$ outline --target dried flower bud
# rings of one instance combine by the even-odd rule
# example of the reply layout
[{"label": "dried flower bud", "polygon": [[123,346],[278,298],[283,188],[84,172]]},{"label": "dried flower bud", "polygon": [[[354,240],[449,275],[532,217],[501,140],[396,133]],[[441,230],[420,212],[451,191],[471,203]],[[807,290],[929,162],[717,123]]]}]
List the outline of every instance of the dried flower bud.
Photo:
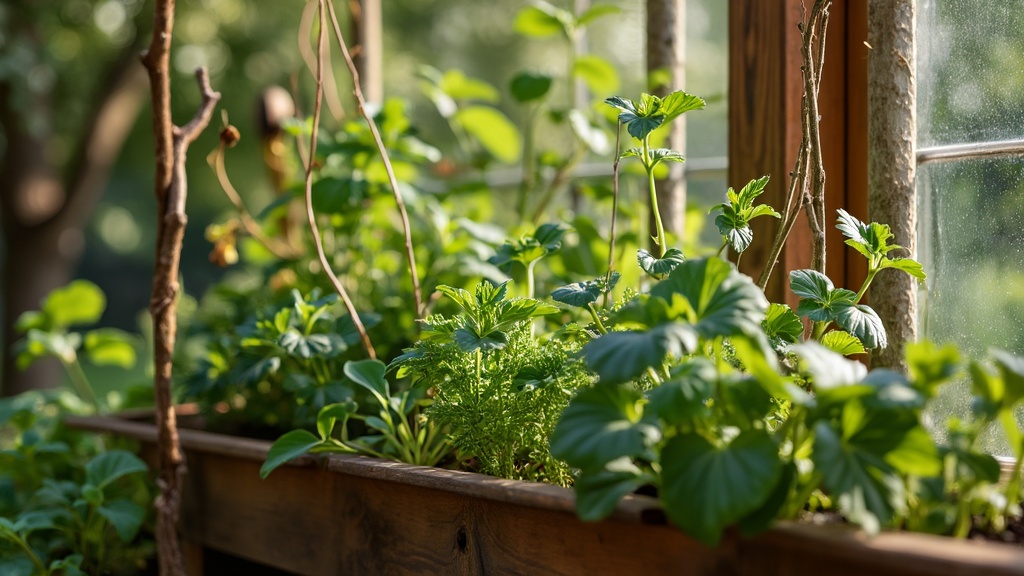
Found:
[{"label": "dried flower bud", "polygon": [[220,140],[222,145],[226,148],[230,148],[236,145],[240,138],[240,134],[237,128],[229,124],[222,129],[220,133]]}]

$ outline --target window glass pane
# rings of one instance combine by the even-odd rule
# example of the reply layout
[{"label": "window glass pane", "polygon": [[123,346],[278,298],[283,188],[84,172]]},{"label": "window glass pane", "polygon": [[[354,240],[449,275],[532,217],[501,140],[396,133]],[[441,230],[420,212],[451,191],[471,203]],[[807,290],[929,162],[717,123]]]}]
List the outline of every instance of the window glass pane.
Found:
[{"label": "window glass pane", "polygon": [[1020,1],[986,0],[923,0],[918,3],[918,145],[924,147],[946,144],[1023,138],[1024,134],[1024,12]]},{"label": "window glass pane", "polygon": [[[924,165],[918,170],[919,215],[918,254],[929,276],[919,299],[922,336],[939,343],[953,342],[970,358],[984,358],[989,347],[997,347],[1024,355],[1024,159],[1000,159],[995,160],[974,160]],[[945,387],[942,408],[933,415],[943,420],[950,415],[968,413],[967,384]],[[1003,453],[1008,450],[994,439],[990,449]]]}]

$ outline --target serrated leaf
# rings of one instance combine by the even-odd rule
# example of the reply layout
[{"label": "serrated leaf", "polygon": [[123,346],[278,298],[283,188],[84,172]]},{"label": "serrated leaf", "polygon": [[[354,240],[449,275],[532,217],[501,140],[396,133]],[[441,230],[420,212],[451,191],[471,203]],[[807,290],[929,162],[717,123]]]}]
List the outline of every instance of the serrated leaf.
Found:
[{"label": "serrated leaf", "polygon": [[881,261],[880,269],[891,268],[903,271],[907,273],[922,282],[926,279],[926,274],[921,264],[910,258],[894,258],[892,259],[886,258]]},{"label": "serrated leaf", "polygon": [[99,454],[86,464],[86,477],[88,483],[101,489],[118,479],[129,474],[147,471],[147,465],[138,457],[130,452],[123,450],[113,450]]},{"label": "serrated leaf", "polygon": [[605,59],[593,54],[586,54],[576,58],[573,64],[573,75],[582,79],[586,84],[592,93],[599,96],[617,91],[619,87],[619,78],[614,66]]},{"label": "serrated leaf", "polygon": [[459,125],[480,142],[484,149],[498,160],[505,163],[513,163],[519,160],[522,148],[520,133],[514,124],[502,113],[494,108],[483,106],[466,106],[456,112],[453,118]]},{"label": "serrated leaf", "polygon": [[616,459],[641,455],[661,439],[661,432],[656,425],[643,417],[643,397],[637,390],[616,386],[598,386],[581,390],[572,400],[562,414],[551,437],[551,453],[571,466],[586,471],[600,470]]},{"label": "serrated leaf", "polygon": [[668,275],[677,267],[685,261],[685,256],[681,250],[674,248],[669,248],[661,258],[657,258],[652,255],[645,249],[638,249],[637,254],[638,265],[648,274],[660,280],[664,278]]},{"label": "serrated leaf", "polygon": [[97,509],[98,513],[114,527],[121,541],[127,543],[134,539],[142,524],[145,512],[141,506],[125,499],[118,499],[105,503]]},{"label": "serrated leaf", "polygon": [[814,270],[806,269],[794,270],[790,272],[790,288],[798,297],[819,301],[827,301],[830,293],[835,289],[834,285],[828,277]]},{"label": "serrated leaf", "polygon": [[664,122],[670,122],[681,114],[690,111],[703,109],[706,104],[702,98],[680,91],[675,91],[662,98],[657,112],[665,116]]},{"label": "serrated leaf", "polygon": [[836,227],[849,239],[845,242],[869,259],[875,256],[884,255],[893,250],[900,247],[896,245],[890,245],[888,242],[893,236],[888,225],[876,223],[865,224],[842,209],[839,209]]},{"label": "serrated leaf", "polygon": [[770,338],[778,338],[786,342],[794,344],[798,342],[803,332],[803,325],[798,317],[791,309],[788,305],[783,304],[771,303],[766,313],[765,319],[762,323],[762,327],[766,335]]},{"label": "serrated leaf", "polygon": [[881,349],[887,346],[887,334],[880,318],[869,306],[861,304],[838,303],[835,307],[835,321],[839,326],[859,339],[866,349]]},{"label": "serrated leaf", "polygon": [[575,482],[573,487],[576,495],[576,511],[582,521],[597,521],[609,516],[623,497],[635,491],[641,486],[653,480],[648,474],[644,474],[627,456],[611,461],[601,470],[584,472]]},{"label": "serrated leaf", "polygon": [[587,343],[581,351],[588,369],[599,376],[601,385],[611,385],[629,381],[639,376],[649,368],[659,368],[668,356],[678,357],[695,350],[698,340],[698,335],[692,326],[680,323],[667,323],[642,332],[632,331],[611,332]]},{"label": "serrated leaf", "polygon": [[472,331],[461,327],[454,332],[454,340],[461,350],[465,352],[472,352],[478,349],[485,351],[503,349],[508,343],[508,336],[505,332],[498,330],[493,330],[483,335],[478,335]]},{"label": "serrated leaf", "polygon": [[133,341],[133,337],[124,331],[112,328],[103,328],[90,331],[85,334],[84,345],[87,355],[92,363],[98,365],[111,365],[129,369],[135,365],[136,359],[136,353]]},{"label": "serrated leaf", "polygon": [[738,218],[732,212],[719,214],[714,221],[720,233],[735,253],[742,253],[748,248],[753,239],[753,231],[742,219]]},{"label": "serrated leaf", "polygon": [[761,507],[771,494],[782,472],[782,465],[778,455],[778,448],[767,432],[760,430],[744,431],[727,445],[718,448],[698,434],[684,434],[673,437],[666,444],[661,453],[663,487],[661,495],[667,514],[674,524],[710,547],[717,545],[725,528]]},{"label": "serrated leaf", "polygon": [[862,354],[866,351],[864,346],[858,338],[847,332],[840,330],[834,330],[825,334],[821,340],[821,345],[839,354],[846,356]]},{"label": "serrated leaf", "polygon": [[521,103],[527,102],[543,98],[549,91],[553,81],[552,75],[536,72],[520,72],[514,76],[510,82],[510,92],[517,101]]},{"label": "serrated leaf", "polygon": [[719,258],[707,258],[696,260],[690,260],[676,267],[667,278],[653,287],[650,292],[652,297],[660,298],[676,307],[675,298],[682,298],[692,307],[694,328],[705,338],[758,333],[769,303],[763,293],[748,276],[740,273],[729,263]]},{"label": "serrated leaf", "polygon": [[293,430],[278,438],[271,446],[267,454],[267,458],[260,470],[260,477],[264,479],[275,469],[285,463],[303,455],[321,444],[321,440],[307,430]]}]

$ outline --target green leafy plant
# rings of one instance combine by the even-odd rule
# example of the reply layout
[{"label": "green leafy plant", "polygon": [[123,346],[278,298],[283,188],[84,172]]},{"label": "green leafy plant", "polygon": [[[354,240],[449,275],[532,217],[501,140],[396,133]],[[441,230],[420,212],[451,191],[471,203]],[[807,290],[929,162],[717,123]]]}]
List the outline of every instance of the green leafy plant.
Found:
[{"label": "green leafy plant", "polygon": [[[368,415],[358,412],[358,404],[353,400],[327,405],[320,410],[316,422],[318,437],[303,429],[290,431],[279,438],[271,447],[259,474],[264,478],[282,464],[306,453],[347,453],[364,454],[424,466],[436,466],[449,456],[450,445],[446,436],[435,423],[425,418],[421,411],[431,403],[424,395],[424,389],[410,389],[393,395],[385,376],[386,366],[376,359],[345,363],[344,371],[349,380],[369,394],[368,399],[378,412]],[[351,439],[347,425],[350,419],[361,420],[372,433]]]},{"label": "green leafy plant", "polygon": [[[790,272],[790,287],[800,299],[796,313],[811,320],[814,324],[812,337],[821,340],[830,324],[834,323],[861,342],[865,349],[886,348],[888,340],[881,320],[871,307],[860,302],[874,278],[882,270],[890,268],[906,272],[921,281],[925,280],[925,274],[920,264],[910,258],[893,258],[888,255],[902,247],[889,243],[893,236],[888,226],[876,223],[865,224],[840,209],[837,227],[847,237],[846,244],[854,248],[868,260],[867,276],[858,292],[836,287],[827,276],[814,270],[795,270]],[[832,345],[842,347],[849,344],[848,339],[833,337]]]},{"label": "green leafy plant", "polygon": [[754,218],[762,216],[772,216],[780,219],[780,214],[766,204],[754,205],[754,200],[762,194],[769,180],[768,175],[758,179],[752,180],[737,193],[730,187],[727,192],[728,202],[720,204],[712,208],[712,212],[721,211],[714,221],[724,240],[721,251],[730,246],[737,254],[737,266],[742,255],[752,242],[753,238],[753,232],[749,224]]},{"label": "green leafy plant", "polygon": [[152,542],[138,534],[147,514],[141,504],[151,499],[150,488],[142,473],[148,468],[138,457],[124,450],[107,448],[96,438],[64,429],[59,419],[68,410],[83,410],[84,404],[66,393],[29,393],[0,402],[0,437],[4,438],[0,457],[0,573],[16,575],[81,574],[135,574],[153,551]]},{"label": "green leafy plant", "polygon": [[653,149],[650,144],[650,134],[659,127],[666,126],[674,119],[687,111],[703,109],[705,105],[704,99],[677,90],[663,98],[648,94],[642,94],[640,100],[636,102],[620,97],[607,98],[606,103],[620,110],[618,122],[625,125],[629,134],[641,143],[641,147],[630,149],[622,153],[621,157],[639,157],[648,177],[649,199],[655,221],[657,236],[655,240],[661,251],[660,257],[664,258],[669,248],[658,206],[655,179],[655,169],[662,162],[684,162],[684,158],[679,152],[664,148]]},{"label": "green leafy plant", "polygon": [[94,324],[100,320],[106,307],[106,296],[96,285],[86,280],[75,280],[65,286],[54,290],[44,298],[39,310],[22,313],[16,322],[17,329],[26,336],[15,345],[18,368],[24,370],[41,358],[51,357],[58,359],[64,368],[75,391],[96,412],[104,408],[82,368],[79,357],[83,354],[94,364],[132,368],[136,361],[136,338],[125,332],[114,328],[98,328],[83,332],[71,331],[70,327]]},{"label": "green leafy plant", "polygon": [[526,269],[526,280],[527,298],[533,298],[535,293],[535,276],[534,271],[537,264],[543,258],[556,252],[561,248],[564,237],[572,229],[561,223],[547,223],[538,227],[532,235],[524,235],[517,241],[506,241],[488,261],[506,273],[510,273],[513,261],[519,263]]}]

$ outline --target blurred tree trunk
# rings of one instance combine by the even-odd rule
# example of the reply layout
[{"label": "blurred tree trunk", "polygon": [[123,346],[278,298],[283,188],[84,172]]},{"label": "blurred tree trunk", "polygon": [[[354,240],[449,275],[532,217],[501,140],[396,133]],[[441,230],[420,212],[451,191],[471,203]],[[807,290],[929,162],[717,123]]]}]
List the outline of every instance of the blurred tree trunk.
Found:
[{"label": "blurred tree trunk", "polygon": [[[917,218],[915,180],[916,168],[915,0],[870,0],[869,5],[869,43],[872,48],[868,59],[869,215],[871,220],[888,224],[895,236],[895,242],[916,255]],[[879,274],[870,287],[871,304],[881,318],[889,339],[888,348],[872,353],[872,366],[890,368],[906,373],[904,346],[917,338],[917,281],[909,275],[891,271]]]},{"label": "blurred tree trunk", "polygon": [[[13,326],[23,312],[38,308],[41,300],[48,292],[68,282],[79,260],[84,244],[82,229],[101,195],[113,164],[136,118],[146,92],[145,75],[137,60],[137,48],[131,45],[108,69],[94,101],[88,123],[65,163],[55,158],[54,110],[52,93],[19,93],[14,83],[17,79],[0,82],[0,133],[4,150],[0,173],[0,223],[5,254],[0,278],[3,301],[3,367],[2,394],[13,395],[30,389],[56,386],[61,378],[59,365],[54,361],[39,363],[25,373],[18,373],[10,346],[20,338]],[[35,49],[44,50],[44,41],[36,37]],[[31,29],[31,22],[15,22],[23,29]]]},{"label": "blurred tree trunk", "polygon": [[[663,96],[675,90],[683,90],[685,85],[685,12],[686,0],[646,0],[647,19],[647,68],[649,89],[652,94]],[[685,232],[686,191],[683,164],[675,163],[663,163],[669,167],[668,177],[656,183],[659,208],[666,232],[674,237],[676,242],[682,244]],[[686,124],[685,115],[674,120],[671,126],[666,146],[686,155]],[[652,238],[657,233],[652,213],[650,220],[650,229]]]},{"label": "blurred tree trunk", "polygon": [[351,22],[353,45],[359,49],[352,55],[360,77],[361,89],[367,102],[374,103],[382,103],[384,98],[383,81],[383,20],[381,0],[350,0]]}]

